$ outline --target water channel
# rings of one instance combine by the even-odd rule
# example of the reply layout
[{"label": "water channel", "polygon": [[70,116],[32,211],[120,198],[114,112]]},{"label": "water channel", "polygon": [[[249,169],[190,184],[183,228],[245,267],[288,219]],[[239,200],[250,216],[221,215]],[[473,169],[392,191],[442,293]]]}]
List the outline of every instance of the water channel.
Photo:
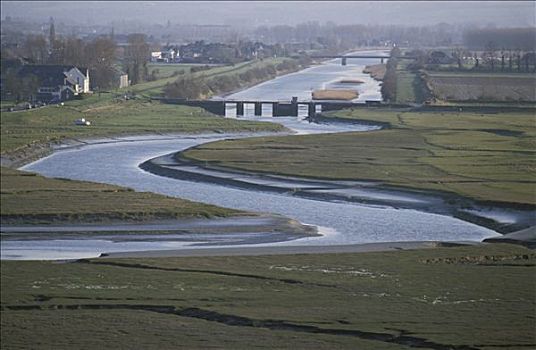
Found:
[{"label": "water channel", "polygon": [[[234,134],[205,134],[201,135],[168,135],[129,137],[96,140],[77,147],[64,147],[47,157],[27,165],[21,169],[39,173],[46,176],[107,183],[129,187],[139,191],[148,191],[237,209],[285,215],[306,224],[320,226],[320,236],[273,242],[260,241],[259,245],[333,245],[399,241],[479,241],[484,238],[497,235],[494,231],[447,216],[381,206],[370,206],[359,204],[322,201],[293,197],[288,195],[234,188],[215,184],[180,180],[154,175],[139,168],[140,164],[152,158],[189,148],[204,143],[229,138],[248,137],[254,135]],[[177,237],[171,240],[143,242],[125,239],[118,241],[105,239],[25,240],[3,240],[1,250],[3,259],[57,259],[91,257],[107,252],[176,249],[202,247],[220,247],[233,244],[233,239],[209,238],[205,237],[183,239]],[[310,88],[333,83],[338,80],[361,72],[365,64],[377,63],[366,59],[348,60],[348,66],[341,66],[337,60],[293,74],[281,77],[230,96],[234,98],[261,98],[270,100],[285,96],[310,96]],[[347,124],[312,124],[292,118],[268,118],[284,125],[300,134],[353,131],[366,131],[377,128],[369,125]],[[374,89],[363,86],[365,99],[372,99],[379,94],[379,85],[375,82]],[[359,79],[373,83],[359,75]],[[240,245],[245,247],[253,244]]]}]

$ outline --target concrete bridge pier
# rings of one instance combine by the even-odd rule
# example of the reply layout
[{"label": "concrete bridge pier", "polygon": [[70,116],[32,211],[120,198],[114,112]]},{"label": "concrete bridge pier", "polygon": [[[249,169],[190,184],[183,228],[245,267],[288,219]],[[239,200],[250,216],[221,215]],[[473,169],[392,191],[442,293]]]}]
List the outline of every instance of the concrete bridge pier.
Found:
[{"label": "concrete bridge pier", "polygon": [[254,115],[257,116],[262,116],[262,102],[255,102],[255,106],[254,108],[255,110]]},{"label": "concrete bridge pier", "polygon": [[298,116],[298,113],[299,107],[298,103],[292,103],[291,106],[291,110],[292,116]]},{"label": "concrete bridge pier", "polygon": [[278,105],[280,105],[276,102],[272,103],[272,116],[274,117],[279,116]]},{"label": "concrete bridge pier", "polygon": [[310,117],[314,117],[316,114],[316,104],[314,102],[310,102],[308,106],[308,116]]},{"label": "concrete bridge pier", "polygon": [[237,100],[236,105],[236,115],[239,116],[244,116],[244,103],[242,102],[238,102]]}]

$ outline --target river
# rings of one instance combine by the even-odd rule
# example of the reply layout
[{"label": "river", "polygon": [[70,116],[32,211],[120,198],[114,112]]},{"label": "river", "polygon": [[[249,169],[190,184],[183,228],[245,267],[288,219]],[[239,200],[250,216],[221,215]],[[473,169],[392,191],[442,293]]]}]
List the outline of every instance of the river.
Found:
[{"label": "river", "polygon": [[[157,176],[141,170],[138,165],[149,159],[204,143],[228,138],[247,137],[254,135],[236,134],[207,134],[203,135],[171,135],[128,137],[95,140],[84,146],[60,148],[50,156],[24,166],[22,170],[32,171],[47,176],[106,183],[129,187],[139,191],[147,191],[243,210],[282,214],[306,224],[319,226],[322,236],[303,238],[281,242],[263,243],[260,245],[338,245],[398,241],[479,241],[484,238],[498,235],[494,231],[447,216],[394,208],[313,200],[277,194],[227,187],[221,185],[186,181]],[[211,243],[201,240],[197,241],[191,238],[187,240],[181,240],[144,242],[123,240],[119,242],[103,239],[33,240],[3,240],[1,250],[3,259],[57,259],[91,257],[107,252],[174,249],[200,247],[207,248]],[[348,60],[349,66],[341,66],[332,61],[260,85],[233,95],[232,98],[260,98],[259,93],[266,99],[277,99],[278,93],[305,96],[310,92],[310,85],[330,84],[356,69],[361,70],[364,66]],[[353,131],[366,131],[376,128],[368,125],[348,124],[312,124],[291,118],[270,118],[301,134]],[[222,247],[222,240],[215,240],[212,247]],[[379,95],[379,85],[375,83],[375,93]],[[288,90],[281,93],[284,85]],[[294,90],[299,85],[301,90]]]},{"label": "river", "polygon": [[[380,59],[347,59],[347,65],[341,66],[341,59],[332,59],[298,72],[282,76],[277,78],[257,85],[253,87],[227,96],[226,99],[231,100],[284,100],[288,101],[293,97],[297,97],[299,101],[310,101],[312,91],[319,89],[354,89],[358,91],[359,97],[352,102],[364,102],[368,100],[375,101],[381,101],[382,98],[379,87],[379,83],[362,71],[366,65],[380,64]],[[388,55],[388,51],[359,51],[348,54],[371,55]],[[340,84],[340,79],[359,79],[363,83],[357,84]]]}]

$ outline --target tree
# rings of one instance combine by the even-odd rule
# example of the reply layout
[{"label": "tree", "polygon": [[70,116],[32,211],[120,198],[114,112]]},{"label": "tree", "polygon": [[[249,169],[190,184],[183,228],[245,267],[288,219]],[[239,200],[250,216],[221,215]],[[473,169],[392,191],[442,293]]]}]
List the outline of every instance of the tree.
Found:
[{"label": "tree", "polygon": [[51,16],[50,19],[49,36],[49,44],[52,46],[56,39],[55,27],[54,22],[54,20]]},{"label": "tree", "polygon": [[15,98],[17,102],[22,101],[27,101],[32,99],[40,85],[37,77],[33,75],[26,76],[22,78],[17,75],[15,71],[9,71],[5,76],[5,90],[10,92]]},{"label": "tree", "polygon": [[86,60],[85,49],[85,45],[82,40],[75,37],[69,37],[64,40],[63,61],[67,64],[73,65],[78,67],[87,66]]},{"label": "tree", "polygon": [[182,78],[178,78],[174,83],[166,85],[164,91],[166,97],[171,98],[175,98],[194,99],[201,98],[209,93],[208,88],[202,79]]},{"label": "tree", "polygon": [[460,47],[456,47],[453,52],[452,54],[455,59],[456,59],[458,67],[458,69],[461,69],[463,64],[463,59],[465,51],[464,49]]},{"label": "tree", "polygon": [[43,64],[47,61],[48,57],[47,41],[43,35],[28,35],[23,46],[23,53],[26,57],[29,60],[36,64]]},{"label": "tree", "polygon": [[147,75],[147,63],[149,56],[149,46],[146,40],[146,34],[136,33],[128,35],[128,46],[126,50],[126,59],[127,71],[132,81],[132,84],[136,84],[144,80]]},{"label": "tree", "polygon": [[66,60],[65,59],[65,43],[64,39],[60,38],[59,38],[50,43],[51,48],[50,53],[48,58],[48,62],[52,64],[56,64],[61,65],[67,64]]},{"label": "tree", "polygon": [[485,46],[485,50],[482,56],[483,59],[486,64],[491,67],[491,70],[494,71],[495,65],[496,53],[496,49],[495,45],[493,41],[489,41]]},{"label": "tree", "polygon": [[114,73],[114,65],[116,61],[116,45],[114,41],[108,37],[99,37],[88,43],[85,48],[85,62],[80,63],[91,71],[91,78],[93,85],[99,88],[106,88],[111,87]]}]

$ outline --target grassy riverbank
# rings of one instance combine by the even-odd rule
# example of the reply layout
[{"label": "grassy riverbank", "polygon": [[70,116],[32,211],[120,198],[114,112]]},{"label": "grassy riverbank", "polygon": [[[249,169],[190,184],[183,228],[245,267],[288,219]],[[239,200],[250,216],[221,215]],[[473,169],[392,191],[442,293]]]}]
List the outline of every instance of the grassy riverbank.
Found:
[{"label": "grassy riverbank", "polygon": [[521,247],[505,245],[486,246],[375,253],[238,257],[94,260],[87,263],[1,262],[1,326],[2,348],[100,348],[112,346],[119,348],[278,348],[353,349],[357,348],[394,349],[420,347],[435,349],[470,349],[527,348],[536,344],[534,329],[536,257],[533,252]]},{"label": "grassy riverbank", "polygon": [[444,191],[479,200],[529,204],[536,204],[534,193],[536,172],[533,160],[535,155],[536,131],[534,115],[530,112],[489,114],[424,112],[420,113],[388,110],[353,109],[330,114],[335,117],[388,123],[392,128],[373,132],[275,137],[223,141],[199,146],[184,153],[186,158],[221,166],[270,173],[328,179],[371,180],[408,188]]}]

